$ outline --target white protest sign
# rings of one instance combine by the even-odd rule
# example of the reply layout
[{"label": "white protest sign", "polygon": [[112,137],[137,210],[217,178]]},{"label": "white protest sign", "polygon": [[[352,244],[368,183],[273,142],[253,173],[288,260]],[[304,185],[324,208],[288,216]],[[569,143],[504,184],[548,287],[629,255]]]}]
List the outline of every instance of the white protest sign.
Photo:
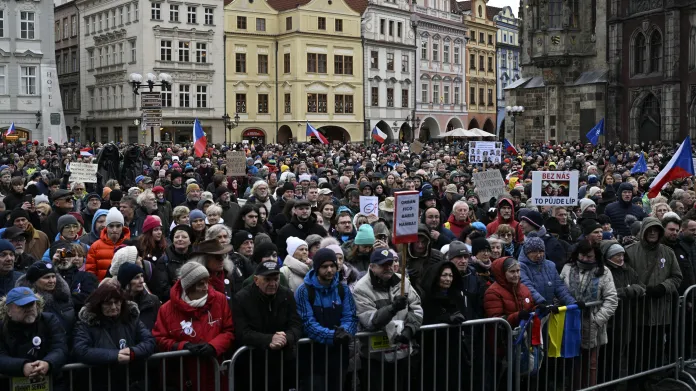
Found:
[{"label": "white protest sign", "polygon": [[70,181],[73,181],[87,183],[97,183],[97,179],[96,175],[98,167],[98,164],[71,162],[69,168],[70,174]]},{"label": "white protest sign", "polygon": [[470,163],[501,163],[502,149],[502,142],[472,141],[469,144],[469,154],[468,158]]},{"label": "white protest sign", "polygon": [[473,173],[472,180],[476,187],[476,192],[483,203],[494,197],[498,198],[502,194],[506,193],[505,184],[499,170],[486,170],[488,171]]},{"label": "white protest sign", "polygon": [[692,158],[692,163],[695,170],[696,170],[696,158]]},{"label": "white protest sign", "polygon": [[532,174],[532,199],[535,206],[574,206],[578,204],[578,183],[579,171],[534,171]]},{"label": "white protest sign", "polygon": [[403,191],[394,193],[395,202],[393,232],[393,243],[395,244],[416,242],[418,239],[418,225],[419,203],[419,191]]},{"label": "white protest sign", "polygon": [[246,175],[246,156],[245,152],[241,151],[228,151],[226,155],[227,175],[234,176],[242,176]]},{"label": "white protest sign", "polygon": [[360,211],[367,215],[371,215],[378,216],[378,206],[379,202],[377,196],[360,196]]}]

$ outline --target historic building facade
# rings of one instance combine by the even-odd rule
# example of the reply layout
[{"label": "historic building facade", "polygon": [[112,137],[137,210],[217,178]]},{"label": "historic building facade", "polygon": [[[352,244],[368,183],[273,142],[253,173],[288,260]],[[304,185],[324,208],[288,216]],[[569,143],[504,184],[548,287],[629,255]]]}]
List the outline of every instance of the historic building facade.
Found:
[{"label": "historic building facade", "polygon": [[225,25],[227,69],[226,92],[226,107],[230,117],[238,113],[241,120],[230,136],[233,141],[245,140],[251,130],[264,136],[267,142],[285,143],[291,140],[306,141],[306,124],[309,123],[332,142],[359,142],[365,139],[363,75],[363,49],[361,39],[361,14],[367,4],[340,0],[327,3],[305,0],[294,2],[275,0],[251,2],[247,0],[228,1],[225,7]]},{"label": "historic building facade", "polygon": [[54,34],[56,66],[66,125],[67,140],[81,141],[81,135],[80,118],[81,114],[80,83],[79,32],[79,24],[78,11],[74,0],[55,6],[54,12],[55,22]]},{"label": "historic building facade", "polygon": [[489,13],[494,10],[493,19],[498,29],[496,43],[497,70],[496,91],[497,102],[496,107],[497,112],[496,119],[497,128],[499,134],[505,134],[505,124],[506,106],[504,90],[507,86],[521,78],[519,34],[519,26],[521,22],[519,18],[516,18],[511,7],[508,6],[501,9],[497,9],[493,7],[488,7]]},{"label": "historic building facade", "polygon": [[607,129],[620,138],[633,143],[660,140],[679,142],[687,135],[696,136],[696,2],[685,0],[655,0],[647,1],[625,0],[610,0],[608,12],[608,48],[610,69],[609,76]]},{"label": "historic building facade", "polygon": [[[586,133],[606,115],[607,76],[608,72],[607,57],[607,2],[599,0],[556,0],[538,1],[534,0],[520,9],[520,34],[522,78],[506,87],[506,105],[524,106],[524,113],[514,119],[508,115],[506,119],[506,137],[517,142],[528,141],[547,141],[586,140]],[[607,128],[607,137],[611,137],[611,130]]]}]

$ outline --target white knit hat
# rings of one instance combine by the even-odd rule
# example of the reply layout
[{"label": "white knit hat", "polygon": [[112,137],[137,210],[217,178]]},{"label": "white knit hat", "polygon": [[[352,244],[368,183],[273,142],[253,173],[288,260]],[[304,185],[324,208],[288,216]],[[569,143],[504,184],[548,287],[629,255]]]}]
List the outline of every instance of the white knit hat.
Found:
[{"label": "white knit hat", "polygon": [[294,257],[294,253],[299,247],[303,245],[308,246],[306,242],[303,240],[297,237],[292,236],[286,239],[287,247],[287,253],[292,256]]},{"label": "white knit hat", "polygon": [[107,227],[112,223],[119,223],[124,226],[124,218],[122,214],[117,208],[113,207],[112,207],[107,214],[106,218],[105,223]]},{"label": "white knit hat", "polygon": [[119,248],[113,256],[109,272],[111,276],[116,277],[121,266],[126,263],[131,263],[135,264],[137,260],[138,252],[137,248],[134,246],[125,246],[127,247]]},{"label": "white knit hat", "polygon": [[594,201],[588,198],[582,198],[579,203],[581,214],[586,210],[589,206],[596,205]]}]

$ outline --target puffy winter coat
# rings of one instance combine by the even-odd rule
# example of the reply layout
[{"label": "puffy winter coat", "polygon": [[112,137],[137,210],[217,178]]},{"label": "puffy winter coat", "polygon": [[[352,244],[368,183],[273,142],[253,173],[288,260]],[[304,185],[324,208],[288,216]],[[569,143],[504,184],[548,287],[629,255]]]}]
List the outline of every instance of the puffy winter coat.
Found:
[{"label": "puffy winter coat", "polygon": [[85,267],[85,271],[90,272],[96,275],[98,280],[102,281],[106,275],[110,267],[113,257],[115,248],[123,243],[125,240],[130,239],[130,230],[124,226],[122,234],[117,243],[112,242],[107,235],[107,228],[103,229],[100,235],[100,239],[92,244],[88,252]]},{"label": "puffy winter coat", "polygon": [[[513,229],[515,233],[513,240],[516,243],[522,243],[524,239],[524,234],[519,222],[514,219],[515,213],[515,209],[514,202],[509,198],[504,197],[499,199],[496,205],[497,215],[497,219],[487,225],[486,230],[488,237],[496,233],[497,229],[500,224],[506,224],[510,225]],[[504,202],[512,208],[511,216],[509,220],[505,220],[502,216],[500,212],[500,207]]]},{"label": "puffy winter coat", "polygon": [[625,217],[630,214],[634,216],[639,220],[643,220],[646,216],[644,210],[630,201],[627,202],[622,200],[621,196],[621,192],[625,190],[633,190],[633,186],[628,183],[620,183],[617,195],[618,199],[607,206],[604,212],[611,220],[611,225],[614,232],[621,236],[630,236],[630,229],[625,222]]},{"label": "puffy winter coat", "polygon": [[492,272],[496,282],[487,289],[484,298],[484,309],[486,317],[501,317],[506,319],[513,329],[517,327],[522,319],[519,318],[519,311],[523,310],[532,311],[535,305],[532,294],[526,285],[520,281],[518,284],[514,285],[507,281],[503,267],[504,261],[509,257],[502,257],[494,261],[491,267]]},{"label": "puffy winter coat", "polygon": [[282,274],[286,277],[290,291],[296,292],[298,287],[304,283],[305,277],[310,270],[310,266],[303,262],[295,258],[291,255],[287,255],[280,270]]},{"label": "puffy winter coat", "polygon": [[278,231],[278,236],[276,241],[276,245],[278,249],[278,255],[283,259],[287,254],[287,246],[286,241],[289,237],[294,236],[304,240],[310,235],[316,234],[322,237],[328,236],[328,234],[322,226],[316,223],[316,219],[312,213],[307,222],[300,222],[296,216],[292,217],[291,221]]},{"label": "puffy winter coat", "polygon": [[69,331],[73,330],[76,319],[74,306],[71,297],[70,289],[67,283],[61,276],[57,274],[55,288],[53,292],[45,292],[37,290],[36,285],[26,280],[26,275],[22,275],[16,282],[16,287],[26,287],[30,288],[42,296],[44,300],[43,312],[53,313],[59,320],[64,330]]},{"label": "puffy winter coat", "polygon": [[[567,260],[567,252],[560,240],[548,233],[547,234],[546,228],[542,226],[539,230],[534,233],[531,233],[527,236],[535,235],[539,237],[544,241],[545,247],[545,257],[556,265],[557,272],[560,273]],[[516,255],[524,251],[524,243],[516,249]]]},{"label": "puffy winter coat", "polygon": [[529,259],[526,254],[522,251],[519,255],[520,266],[521,270],[521,282],[529,289],[536,304],[557,304],[558,301],[564,305],[573,304],[576,302],[569,292],[563,281],[561,280],[554,263],[546,259],[539,262],[534,262]]}]

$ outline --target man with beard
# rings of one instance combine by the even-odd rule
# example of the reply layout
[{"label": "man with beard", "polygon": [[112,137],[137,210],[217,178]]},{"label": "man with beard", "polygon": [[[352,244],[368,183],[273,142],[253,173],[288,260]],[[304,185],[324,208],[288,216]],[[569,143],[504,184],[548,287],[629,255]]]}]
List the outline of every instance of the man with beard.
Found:
[{"label": "man with beard", "polygon": [[[12,377],[27,377],[34,381],[41,381],[41,377],[48,376],[52,377],[54,388],[61,389],[62,383],[60,372],[63,365],[67,363],[68,355],[68,347],[66,341],[66,333],[57,317],[53,314],[46,312],[42,312],[44,301],[28,287],[19,287],[11,290],[6,297],[0,300],[0,327],[3,331],[0,335],[0,374]],[[1,379],[0,388],[9,389],[8,379]]]},{"label": "man with beard", "polygon": [[67,190],[59,189],[51,195],[52,205],[53,212],[43,221],[41,230],[46,234],[50,242],[53,243],[58,233],[58,219],[73,210],[73,193]]},{"label": "man with beard", "polygon": [[89,295],[97,289],[98,283],[96,278],[93,274],[86,272],[80,270],[84,261],[84,256],[80,255],[75,245],[67,241],[57,241],[51,246],[50,253],[50,257],[58,272],[68,285],[70,289],[72,301],[75,309],[75,313],[79,313]]},{"label": "man with beard", "polygon": [[565,206],[560,206],[552,208],[552,217],[555,217],[560,225],[560,231],[558,235],[559,239],[563,240],[568,243],[572,243],[576,242],[578,238],[581,234],[581,230],[569,217],[569,212]]},{"label": "man with beard", "polygon": [[672,212],[668,212],[662,219],[662,223],[665,233],[661,243],[672,249],[676,257],[682,276],[682,281],[678,290],[679,294],[683,295],[687,288],[692,285],[696,284],[696,279],[693,268],[692,261],[689,256],[688,248],[683,242],[679,240],[679,231],[682,223],[676,214]]},{"label": "man with beard", "polygon": [[20,272],[26,272],[26,269],[38,259],[25,252],[28,234],[19,228],[13,226],[6,229],[2,235],[2,238],[8,240],[15,248],[15,264],[14,269]]},{"label": "man with beard", "polygon": [[448,244],[457,238],[449,229],[445,228],[441,222],[440,212],[436,207],[426,208],[421,218],[421,223],[424,223],[430,231],[430,236],[434,242],[433,243],[433,247],[438,249]]},{"label": "man with beard", "polygon": [[[247,203],[254,203],[263,204],[266,208],[269,212],[276,200],[270,195],[269,188],[269,184],[262,180],[257,180],[253,185],[251,191],[251,196],[247,199]],[[271,216],[268,216],[270,220]],[[230,220],[233,222],[235,220]]]},{"label": "man with beard", "polygon": [[0,238],[0,297],[5,296],[15,285],[17,281],[23,274],[20,272],[15,270],[15,256],[16,250],[12,244],[8,241]]},{"label": "man with beard", "polygon": [[173,207],[180,205],[186,201],[186,189],[182,185],[182,174],[178,171],[174,170],[171,174],[171,184],[165,188],[166,199],[168,200]]},{"label": "man with beard", "polygon": [[336,216],[336,224],[335,231],[333,235],[338,241],[340,245],[342,245],[353,240],[357,234],[357,232],[353,225],[353,217],[350,211],[345,207],[341,207],[338,212]]},{"label": "man with beard", "polygon": [[94,215],[101,205],[102,201],[101,197],[96,193],[90,193],[84,197],[83,202],[84,207],[80,212],[84,222],[83,230],[87,233],[91,232],[92,222]]},{"label": "man with beard", "polygon": [[217,204],[222,208],[223,212],[221,216],[224,222],[224,224],[231,228],[236,220],[240,210],[239,204],[235,202],[231,202],[230,197],[230,191],[227,187],[219,186],[215,191],[215,195],[217,200]]},{"label": "man with beard", "polygon": [[11,212],[8,224],[16,227],[24,231],[27,235],[28,240],[25,247],[27,253],[37,259],[41,259],[44,253],[50,246],[50,242],[47,236],[43,231],[34,228],[32,224],[29,220],[29,216],[28,212],[22,209],[16,209]]},{"label": "man with beard", "polygon": [[116,247],[121,245],[125,240],[130,239],[130,230],[124,226],[124,219],[122,214],[115,208],[111,208],[107,214],[105,222],[106,226],[102,231],[100,235],[100,239],[91,246],[87,255],[87,261],[85,267],[85,271],[95,274],[99,281],[103,280],[111,265],[111,261]]},{"label": "man with beard", "polygon": [[514,219],[515,211],[514,204],[511,198],[505,197],[501,197],[496,204],[497,218],[486,226],[488,236],[490,236],[496,232],[499,225],[504,224],[510,225],[513,229],[515,233],[513,240],[518,244],[522,243],[524,239],[524,234],[522,229],[518,222]]},{"label": "man with beard", "polygon": [[201,199],[201,195],[202,193],[199,185],[195,183],[190,183],[186,188],[185,195],[186,193],[186,200],[182,203],[178,205],[185,206],[192,210],[197,209],[198,203]]},{"label": "man with beard", "polygon": [[278,237],[276,243],[279,250],[279,254],[283,260],[287,254],[286,243],[287,238],[293,236],[305,240],[309,235],[314,234],[324,237],[328,235],[325,229],[320,225],[316,223],[316,218],[311,211],[310,203],[306,200],[298,200],[294,205],[292,209],[292,216],[291,221],[278,231]]}]

